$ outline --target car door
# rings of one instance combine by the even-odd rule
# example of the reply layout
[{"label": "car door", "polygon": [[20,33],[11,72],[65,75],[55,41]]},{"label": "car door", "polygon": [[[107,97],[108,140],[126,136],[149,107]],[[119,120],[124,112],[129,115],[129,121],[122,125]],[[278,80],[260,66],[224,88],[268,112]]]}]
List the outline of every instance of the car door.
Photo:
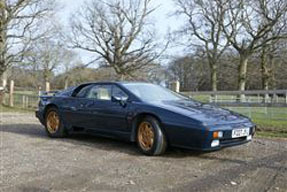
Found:
[{"label": "car door", "polygon": [[92,99],[87,98],[87,95],[93,87],[93,85],[89,85],[84,87],[80,90],[74,95],[67,99],[67,101],[63,107],[64,108],[64,112],[65,118],[69,125],[80,128],[89,128],[89,124],[91,120],[93,120],[92,116],[91,116],[93,112],[91,109],[94,103],[94,100]]},{"label": "car door", "polygon": [[96,85],[88,92],[87,98],[95,100],[92,106],[89,107],[92,112],[92,119],[89,128],[97,129],[99,128],[103,130],[108,132],[113,131],[127,131],[127,121],[126,116],[127,118],[128,107],[123,105],[118,102],[112,101],[112,93],[117,93],[122,91],[122,94],[125,94],[120,88],[115,85],[111,84],[104,84],[100,85]]},{"label": "car door", "polygon": [[[127,120],[127,116],[129,111],[129,105],[127,101],[128,100],[128,96],[121,88],[116,85],[112,85],[112,94],[111,99],[110,101],[106,103],[107,107],[103,108],[103,112],[102,114],[101,121],[105,122],[105,125],[106,129],[125,132],[128,130]],[[121,102],[121,101],[114,99],[116,98],[126,98],[125,101]]]}]

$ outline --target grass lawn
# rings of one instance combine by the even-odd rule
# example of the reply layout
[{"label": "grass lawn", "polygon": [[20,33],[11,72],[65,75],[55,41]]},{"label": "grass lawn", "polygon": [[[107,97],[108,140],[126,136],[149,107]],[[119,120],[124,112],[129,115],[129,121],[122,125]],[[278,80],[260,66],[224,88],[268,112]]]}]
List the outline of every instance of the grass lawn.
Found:
[{"label": "grass lawn", "polygon": [[268,107],[229,107],[227,108],[231,110],[240,113],[249,117],[257,124],[258,128],[258,132],[257,132],[259,136],[279,137],[283,137],[287,138],[287,109],[286,107],[282,108]]},{"label": "grass lawn", "polygon": [[[258,132],[257,132],[259,136],[278,137],[283,137],[287,138],[287,107],[280,107],[282,108],[276,107],[224,107],[226,108],[244,115],[250,117],[254,123],[256,123],[258,128]],[[206,103],[208,103],[210,99],[209,95],[194,95],[192,98],[199,101]],[[235,96],[225,95],[219,95],[217,96],[218,100],[233,101],[235,100]],[[253,96],[249,96],[245,98],[249,101],[255,101],[260,102],[260,98],[262,101],[262,97]],[[278,98],[281,100],[285,101],[285,98]]]},{"label": "grass lawn", "polygon": [[[287,107],[280,107],[282,108],[276,107],[224,107],[226,108],[244,115],[250,117],[255,124],[256,122],[258,129],[257,134],[258,136],[267,137],[282,137],[287,138]],[[206,103],[208,103],[210,99],[209,95],[194,95],[192,98],[199,101]],[[234,96],[222,95],[218,95],[218,100],[234,100],[235,98]],[[261,98],[254,96],[250,96],[246,98],[250,101],[257,101],[263,98]],[[280,98],[281,100],[286,98]]]},{"label": "grass lawn", "polygon": [[38,92],[36,91],[14,91],[15,94],[23,95],[27,95],[38,96]]}]

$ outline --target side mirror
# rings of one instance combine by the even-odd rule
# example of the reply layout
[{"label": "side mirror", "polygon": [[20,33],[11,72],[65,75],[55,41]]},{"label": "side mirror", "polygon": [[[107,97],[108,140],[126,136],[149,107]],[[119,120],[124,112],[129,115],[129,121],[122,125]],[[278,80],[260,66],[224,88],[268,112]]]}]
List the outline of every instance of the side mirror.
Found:
[{"label": "side mirror", "polygon": [[125,106],[128,99],[128,97],[127,96],[117,95],[116,96],[112,96],[112,101],[114,102],[118,102],[123,106]]}]

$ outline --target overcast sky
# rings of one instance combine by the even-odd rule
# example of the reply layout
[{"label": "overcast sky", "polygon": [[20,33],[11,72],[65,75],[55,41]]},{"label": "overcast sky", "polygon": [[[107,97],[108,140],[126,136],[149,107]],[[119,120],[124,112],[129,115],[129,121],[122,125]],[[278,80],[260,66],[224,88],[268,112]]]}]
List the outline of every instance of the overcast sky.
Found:
[{"label": "overcast sky", "polygon": [[[178,19],[169,16],[170,14],[174,12],[174,4],[173,0],[154,0],[152,5],[158,7],[152,16],[155,18],[152,18],[155,23],[155,27],[157,31],[158,35],[164,38],[165,35],[168,30],[174,30],[182,24],[178,20]],[[67,26],[69,24],[69,20],[71,13],[75,12],[86,0],[59,0],[61,8],[59,11],[59,16],[60,16],[63,23],[63,24]],[[87,62],[88,59],[86,54],[79,52],[83,61]]]}]

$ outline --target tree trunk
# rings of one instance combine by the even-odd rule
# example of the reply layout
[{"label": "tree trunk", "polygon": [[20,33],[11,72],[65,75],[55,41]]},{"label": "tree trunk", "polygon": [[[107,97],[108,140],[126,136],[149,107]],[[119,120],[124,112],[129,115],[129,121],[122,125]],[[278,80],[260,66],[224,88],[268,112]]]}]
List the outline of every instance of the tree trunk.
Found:
[{"label": "tree trunk", "polygon": [[[3,24],[1,24],[1,22],[3,22],[0,17],[0,77],[1,77],[6,70],[7,68],[5,61],[5,49],[6,39],[6,35]],[[0,12],[0,16],[1,18],[1,14],[5,14]]]},{"label": "tree trunk", "polygon": [[[267,65],[267,61],[266,48],[264,47],[262,48],[261,61],[261,67],[262,83],[262,88],[265,90],[269,90],[269,85],[270,75],[269,70]],[[266,94],[264,96],[264,102],[267,102],[269,100],[269,96],[270,95]]]},{"label": "tree trunk", "polygon": [[6,88],[7,84],[7,73],[6,72],[2,72],[2,75],[1,74],[0,77],[2,76],[2,86],[4,88]]},{"label": "tree trunk", "polygon": [[49,75],[48,70],[44,70],[43,72],[44,80],[44,85],[45,91],[49,92],[50,90]]},{"label": "tree trunk", "polygon": [[51,82],[47,81],[45,83],[45,91],[48,92],[50,91],[50,83]]},{"label": "tree trunk", "polygon": [[276,65],[274,57],[275,56],[271,53],[270,55],[269,53],[269,60],[271,67],[271,69],[269,73],[269,84],[273,85],[272,86],[272,89],[275,90],[277,89],[276,78],[275,70],[273,70],[277,67],[274,65]]},{"label": "tree trunk", "polygon": [[[217,91],[217,67],[215,63],[211,62],[209,62],[210,66],[210,80],[212,91]],[[211,99],[212,103],[214,100],[216,103],[217,99],[217,95],[213,94],[211,95]]]},{"label": "tree trunk", "polygon": [[[238,76],[239,74],[238,79],[238,90],[241,91],[245,91],[246,85],[247,75],[247,71],[248,59],[249,55],[243,54],[240,55],[239,71]],[[245,100],[245,96],[244,94],[240,94],[240,100],[243,101]]]},{"label": "tree trunk", "polygon": [[65,77],[64,88],[65,89],[67,89],[69,85],[69,78],[67,77]]},{"label": "tree trunk", "polygon": [[[6,71],[6,68],[4,59],[1,59],[2,56],[0,55],[0,77],[2,77],[3,76],[5,71]],[[1,50],[0,49],[0,54],[1,54]],[[0,43],[1,45],[1,41]]]},{"label": "tree trunk", "polygon": [[212,91],[217,91],[217,68],[216,64],[211,64],[210,69],[211,67],[211,81]]},{"label": "tree trunk", "polygon": [[4,55],[1,51],[2,51],[1,48],[1,41],[0,39],[0,77],[2,77],[3,76],[5,71],[6,71],[7,67],[5,63],[4,56]]},{"label": "tree trunk", "polygon": [[49,75],[47,71],[45,69],[43,73],[44,81],[47,82],[49,81]]}]

